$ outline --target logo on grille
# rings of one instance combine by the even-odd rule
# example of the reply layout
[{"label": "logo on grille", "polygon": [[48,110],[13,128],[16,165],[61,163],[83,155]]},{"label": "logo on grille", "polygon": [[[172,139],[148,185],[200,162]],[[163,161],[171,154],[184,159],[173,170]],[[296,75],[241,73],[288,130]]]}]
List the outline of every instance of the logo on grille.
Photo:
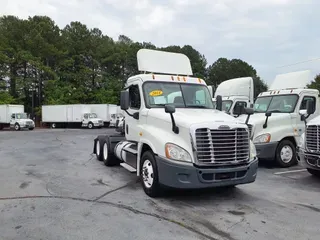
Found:
[{"label": "logo on grille", "polygon": [[227,125],[221,125],[217,128],[220,130],[228,130],[231,128]]}]

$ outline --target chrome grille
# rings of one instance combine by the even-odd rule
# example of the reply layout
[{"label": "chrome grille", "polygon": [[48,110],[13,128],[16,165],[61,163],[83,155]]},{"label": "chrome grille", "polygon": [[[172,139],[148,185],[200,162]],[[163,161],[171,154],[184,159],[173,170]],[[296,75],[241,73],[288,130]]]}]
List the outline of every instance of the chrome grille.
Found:
[{"label": "chrome grille", "polygon": [[244,128],[240,128],[224,130],[214,129],[201,128],[196,130],[195,134],[196,138],[197,158],[198,163],[201,164],[224,163],[229,162],[245,161],[249,160],[250,147],[249,142],[249,135],[248,131]]},{"label": "chrome grille", "polygon": [[320,131],[319,126],[315,125],[308,125],[306,131],[306,148],[310,151],[320,152],[319,145],[320,135]]}]

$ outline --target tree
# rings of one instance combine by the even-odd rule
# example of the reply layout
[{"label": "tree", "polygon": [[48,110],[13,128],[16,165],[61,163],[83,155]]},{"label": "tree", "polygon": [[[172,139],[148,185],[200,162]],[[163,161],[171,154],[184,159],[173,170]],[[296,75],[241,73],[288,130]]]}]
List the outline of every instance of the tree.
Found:
[{"label": "tree", "polygon": [[316,75],[313,81],[308,85],[307,86],[307,87],[312,89],[316,89],[320,91],[320,74]]},{"label": "tree", "polygon": [[207,71],[208,77],[208,84],[213,85],[215,88],[223,81],[235,78],[246,77],[252,77],[254,82],[254,96],[256,97],[259,93],[267,90],[267,86],[265,82],[257,75],[257,71],[253,67],[243,60],[237,59],[228,60],[227,58],[219,58],[218,60],[208,67],[208,73]]}]

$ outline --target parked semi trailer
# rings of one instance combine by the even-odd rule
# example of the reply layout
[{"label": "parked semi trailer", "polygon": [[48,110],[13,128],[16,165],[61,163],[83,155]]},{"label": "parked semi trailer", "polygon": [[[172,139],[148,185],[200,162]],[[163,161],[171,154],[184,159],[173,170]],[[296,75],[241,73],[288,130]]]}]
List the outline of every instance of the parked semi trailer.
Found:
[{"label": "parked semi trailer", "polygon": [[[305,131],[305,124],[303,118],[300,113],[300,110],[306,110],[307,103],[312,104],[315,110],[314,114],[310,114],[309,121],[320,114],[319,90],[313,89],[307,89],[306,86],[311,80],[311,72],[307,70],[277,75],[270,87],[268,91],[260,93],[254,103],[254,113],[248,123],[251,129],[252,134],[252,138],[256,147],[258,158],[269,161],[276,161],[282,167],[289,167],[297,163],[296,152],[296,147],[300,140],[301,136]],[[246,117],[240,116],[238,119],[244,122]]]},{"label": "parked semi trailer", "polygon": [[0,130],[1,130],[5,127],[9,127],[14,129],[17,131],[21,129],[26,129],[33,130],[35,126],[35,125],[34,121],[30,119],[24,111],[24,106],[22,105],[11,105],[5,104],[7,105],[0,105]]},{"label": "parked semi trailer", "polygon": [[42,123],[51,127],[51,128],[62,127],[86,127],[90,129],[96,127],[101,128],[103,125],[103,119],[99,118],[97,114],[91,110],[90,106],[83,104],[76,104],[72,105],[46,105],[42,106]]},{"label": "parked semi trailer", "polygon": [[[204,80],[193,76],[189,58],[182,54],[152,50],[142,49],[137,52],[138,70],[145,73],[130,77],[126,82],[125,90],[121,91],[120,105],[125,114],[124,124],[117,135],[99,135],[94,141],[93,151],[96,155],[98,160],[103,161],[106,166],[120,165],[131,172],[135,172],[140,177],[145,193],[152,197],[159,196],[163,186],[184,189],[192,189],[220,186],[232,186],[254,182],[256,178],[258,165],[255,147],[250,139],[247,125],[227,114],[214,108],[209,90]],[[218,103],[221,107],[221,96]],[[250,109],[246,109],[249,114]]]}]

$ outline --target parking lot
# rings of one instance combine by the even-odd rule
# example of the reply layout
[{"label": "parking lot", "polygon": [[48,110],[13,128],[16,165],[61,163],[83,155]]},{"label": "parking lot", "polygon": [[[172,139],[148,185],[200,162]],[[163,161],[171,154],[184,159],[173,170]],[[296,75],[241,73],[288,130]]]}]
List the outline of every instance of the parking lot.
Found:
[{"label": "parking lot", "polygon": [[294,239],[319,239],[320,229],[318,225],[320,218],[320,181],[298,166],[288,169],[282,169],[271,166],[260,165],[256,183],[236,187],[235,189],[213,189],[202,191],[170,191],[161,199],[150,199],[143,191],[135,175],[120,167],[107,168],[92,155],[93,139],[100,134],[114,131],[109,129],[90,130],[84,129],[42,129],[31,131],[0,131],[0,239],[113,239],[163,239],[211,239],[242,240],[257,239],[261,240]]}]

